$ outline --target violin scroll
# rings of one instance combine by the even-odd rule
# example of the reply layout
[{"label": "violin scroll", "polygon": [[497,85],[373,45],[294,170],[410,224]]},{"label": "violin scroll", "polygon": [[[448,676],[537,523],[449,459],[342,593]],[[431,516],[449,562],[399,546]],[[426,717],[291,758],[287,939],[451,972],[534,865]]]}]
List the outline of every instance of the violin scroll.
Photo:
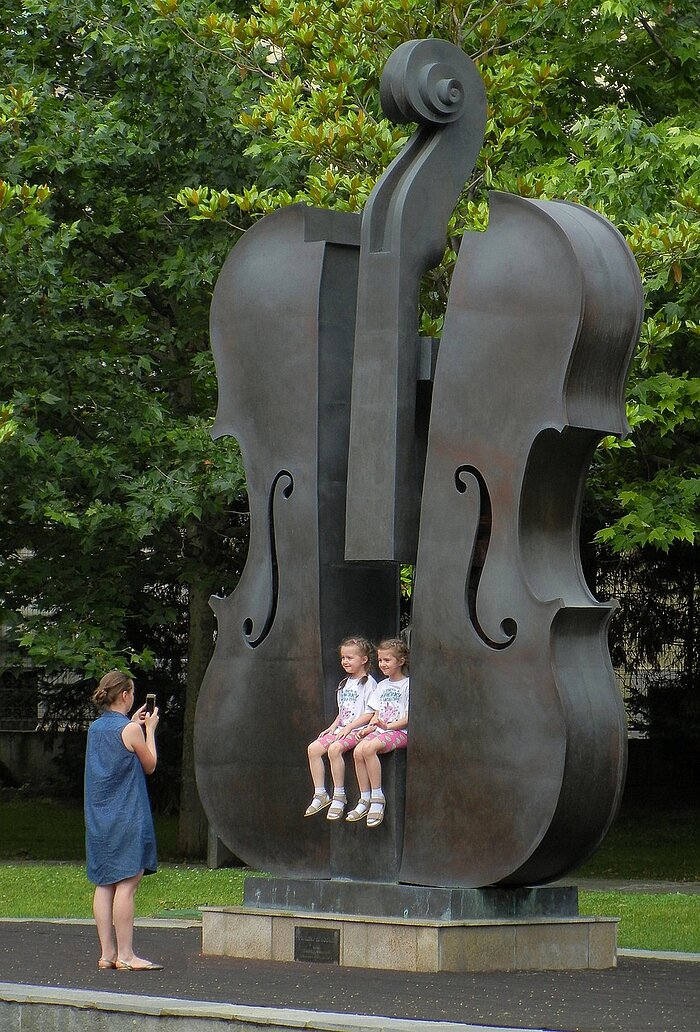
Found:
[{"label": "violin scroll", "polygon": [[466,103],[480,105],[483,94],[483,83],[470,59],[460,50],[444,40],[425,39],[406,42],[394,51],[385,66],[380,85],[380,97],[383,110],[387,118],[398,123],[414,121],[426,125],[440,125],[456,121],[462,116]]}]

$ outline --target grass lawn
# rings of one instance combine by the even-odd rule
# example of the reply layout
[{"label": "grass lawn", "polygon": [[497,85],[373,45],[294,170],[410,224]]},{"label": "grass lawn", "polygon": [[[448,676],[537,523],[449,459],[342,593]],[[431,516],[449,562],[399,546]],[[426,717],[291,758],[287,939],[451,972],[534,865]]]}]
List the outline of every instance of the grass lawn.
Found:
[{"label": "grass lawn", "polygon": [[[93,886],[89,883],[82,865],[70,864],[0,863],[0,917],[32,917],[91,918]],[[243,897],[243,879],[252,873],[246,869],[238,868],[212,871],[197,865],[165,865],[156,874],[143,878],[136,897],[136,917],[198,915],[197,908],[203,905],[241,905]]]},{"label": "grass lawn", "polygon": [[584,877],[692,881],[700,880],[700,807],[685,807],[661,811],[639,806],[623,809],[609,834],[596,854],[574,874]]},{"label": "grass lawn", "polygon": [[597,892],[579,891],[579,910],[582,915],[616,916],[621,918],[618,930],[618,945],[623,948],[700,953],[700,895],[627,893],[619,892]]},{"label": "grass lawn", "polygon": [[[653,879],[680,881],[700,879],[700,807],[686,807],[661,811],[637,806],[624,809],[599,851],[574,874],[583,877]],[[14,798],[0,803],[0,862],[16,860],[84,861],[84,827],[81,807],[51,800]],[[159,860],[174,862],[178,861],[176,846],[177,818],[155,815]]]},{"label": "grass lawn", "polygon": [[[700,953],[700,896],[665,894],[658,895],[616,892],[582,892],[580,896],[580,913],[621,917],[618,941],[621,947]],[[86,878],[84,868],[74,864],[0,863],[0,917],[22,917],[91,918],[92,887]],[[137,917],[194,916],[201,905],[242,905],[243,879],[253,873],[245,869],[228,869],[212,871],[199,866],[166,865],[154,875],[143,879],[136,897]]]},{"label": "grass lawn", "polygon": [[[0,803],[0,917],[91,917],[92,888],[85,877],[82,811],[77,807],[48,800],[14,799]],[[599,852],[571,877],[654,879],[677,881],[696,880],[700,877],[700,807],[663,811],[637,807],[624,811]],[[700,952],[700,895],[580,892],[580,913],[620,917],[619,946],[631,948]],[[137,917],[195,914],[200,905],[241,905],[243,879],[253,873],[245,869],[209,870],[202,866],[165,863],[155,876],[144,878],[137,896]],[[176,859],[176,818],[156,818],[160,862]]]},{"label": "grass lawn", "polygon": [[[0,802],[0,860],[65,861],[85,861],[83,808],[75,804],[65,804],[49,799],[15,799]],[[176,860],[177,817],[154,816],[159,858],[165,860]]]}]

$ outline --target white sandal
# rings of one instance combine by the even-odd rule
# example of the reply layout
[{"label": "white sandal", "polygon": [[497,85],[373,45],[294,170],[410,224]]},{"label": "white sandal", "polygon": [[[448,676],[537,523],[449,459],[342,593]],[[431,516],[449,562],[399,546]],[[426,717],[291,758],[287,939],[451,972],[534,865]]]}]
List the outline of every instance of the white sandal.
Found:
[{"label": "white sandal", "polygon": [[326,816],[328,821],[335,821],[339,820],[343,817],[347,803],[345,796],[338,796],[334,794],[334,795]]},{"label": "white sandal", "polygon": [[324,792],[322,794],[316,793],[311,802],[307,808],[304,815],[306,818],[316,814],[330,806],[332,800],[328,793]]},{"label": "white sandal", "polygon": [[368,813],[370,806],[369,802],[364,799],[360,798],[357,803],[354,809],[349,812],[346,817],[346,821],[351,822],[356,822],[362,820]]}]

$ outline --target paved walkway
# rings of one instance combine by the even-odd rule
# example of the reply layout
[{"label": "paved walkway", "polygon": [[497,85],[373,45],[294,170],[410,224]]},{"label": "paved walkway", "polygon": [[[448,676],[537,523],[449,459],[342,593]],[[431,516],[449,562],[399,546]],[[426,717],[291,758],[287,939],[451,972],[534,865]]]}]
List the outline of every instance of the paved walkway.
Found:
[{"label": "paved walkway", "polygon": [[[565,1032],[700,1032],[700,964],[661,959],[651,955],[621,956],[617,970],[598,972],[559,972],[464,974],[414,974],[299,964],[282,964],[200,956],[200,926],[186,921],[139,922],[135,941],[140,954],[162,961],[166,967],[160,973],[97,972],[96,936],[91,922],[0,921],[0,982],[125,994],[155,1006],[157,998],[272,1009],[261,1024],[275,1023],[273,1014],[281,1008],[316,1013],[323,1027],[334,1028],[344,1014],[343,1027],[351,1029],[376,1023],[355,1021],[357,1015],[379,1015],[388,1018],[462,1024],[461,1032],[469,1028],[549,1030]],[[297,1020],[302,1027],[310,1022],[308,1015]],[[393,1023],[379,1023],[387,1030]]]}]

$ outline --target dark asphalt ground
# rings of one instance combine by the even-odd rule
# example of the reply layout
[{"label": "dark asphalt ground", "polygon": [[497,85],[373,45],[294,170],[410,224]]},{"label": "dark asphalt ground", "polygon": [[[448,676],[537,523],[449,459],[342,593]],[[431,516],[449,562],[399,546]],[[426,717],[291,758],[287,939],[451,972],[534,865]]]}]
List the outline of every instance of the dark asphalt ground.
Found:
[{"label": "dark asphalt ground", "polygon": [[136,928],[135,946],[140,955],[164,963],[164,971],[147,973],[97,972],[98,949],[94,927],[82,924],[0,921],[0,981],[26,984],[109,991],[244,1005],[350,1013],[577,1032],[700,1032],[700,963],[620,957],[618,969],[606,971],[464,974],[420,974],[352,969],[296,963],[286,964],[200,956],[200,928]]}]

